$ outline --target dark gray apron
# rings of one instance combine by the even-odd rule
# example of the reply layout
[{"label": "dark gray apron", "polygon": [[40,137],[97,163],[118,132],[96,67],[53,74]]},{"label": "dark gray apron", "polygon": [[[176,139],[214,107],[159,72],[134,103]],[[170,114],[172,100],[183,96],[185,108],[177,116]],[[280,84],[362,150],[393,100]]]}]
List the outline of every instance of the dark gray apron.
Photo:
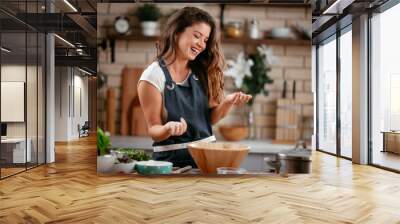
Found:
[{"label": "dark gray apron", "polygon": [[[211,111],[208,105],[208,98],[204,92],[200,81],[195,74],[191,73],[188,78],[188,86],[176,85],[171,76],[163,60],[159,59],[159,64],[162,69],[166,79],[164,91],[164,103],[167,113],[167,121],[165,122],[174,121],[179,122],[181,117],[184,118],[187,124],[187,130],[182,136],[172,136],[165,140],[160,142],[155,142],[152,146],[161,146],[166,145],[186,143],[203,139],[212,136],[212,130],[210,116]],[[157,152],[153,152],[153,160],[171,161],[175,167],[183,167],[189,165],[193,167],[197,167],[190,154],[186,148],[176,150]]]}]

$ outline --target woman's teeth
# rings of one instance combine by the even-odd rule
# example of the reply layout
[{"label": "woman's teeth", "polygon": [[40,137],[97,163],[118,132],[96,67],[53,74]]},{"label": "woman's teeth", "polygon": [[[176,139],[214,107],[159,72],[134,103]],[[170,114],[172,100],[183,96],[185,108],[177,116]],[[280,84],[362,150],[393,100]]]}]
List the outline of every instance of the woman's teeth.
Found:
[{"label": "woman's teeth", "polygon": [[191,48],[192,51],[196,56],[199,52],[197,49],[193,48]]}]

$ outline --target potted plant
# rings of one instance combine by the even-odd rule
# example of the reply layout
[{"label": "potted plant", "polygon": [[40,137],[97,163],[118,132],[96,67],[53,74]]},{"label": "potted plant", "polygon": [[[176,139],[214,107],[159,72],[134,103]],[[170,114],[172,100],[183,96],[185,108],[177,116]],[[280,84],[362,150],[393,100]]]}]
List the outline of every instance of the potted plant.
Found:
[{"label": "potted plant", "polygon": [[118,173],[122,172],[128,174],[132,172],[134,170],[136,162],[139,161],[149,160],[150,156],[145,153],[144,151],[138,150],[131,148],[119,148],[115,150],[112,150],[112,153],[116,155],[117,161],[118,162],[114,164],[114,169],[113,167],[114,172]]},{"label": "potted plant", "polygon": [[[245,112],[248,116],[246,120],[239,125],[235,124],[227,126],[221,126],[220,129],[221,135],[227,140],[240,140],[246,138],[249,132],[248,127],[253,128],[253,112],[251,107],[257,94],[262,93],[268,95],[267,89],[265,89],[265,85],[274,82],[268,77],[269,65],[276,63],[276,59],[272,54],[272,50],[264,45],[257,47],[257,51],[253,54],[250,54],[247,59],[242,51],[235,60],[227,60],[228,68],[225,72],[225,75],[233,78],[236,88],[240,91],[253,96],[245,110]],[[254,133],[251,130],[250,133]]]},{"label": "potted plant", "polygon": [[97,128],[97,147],[98,151],[97,162],[97,171],[102,173],[106,172],[110,172],[113,166],[115,160],[114,156],[109,154],[109,147],[111,146],[111,142],[108,134],[106,134],[101,128]]},{"label": "potted plant", "polygon": [[156,5],[152,4],[145,4],[143,5],[138,7],[134,14],[138,19],[139,19],[142,30],[143,35],[146,36],[156,36],[159,25],[158,20],[161,16],[162,15],[160,10]]}]

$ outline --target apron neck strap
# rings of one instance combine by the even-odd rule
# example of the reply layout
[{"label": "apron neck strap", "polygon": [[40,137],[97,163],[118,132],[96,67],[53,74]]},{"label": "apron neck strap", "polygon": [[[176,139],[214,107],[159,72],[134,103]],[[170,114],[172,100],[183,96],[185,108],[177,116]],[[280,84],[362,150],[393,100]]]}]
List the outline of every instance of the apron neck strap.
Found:
[{"label": "apron neck strap", "polygon": [[173,81],[169,71],[168,70],[164,60],[160,58],[161,59],[158,59],[159,64],[163,72],[167,82],[170,83],[174,83],[174,81]]}]

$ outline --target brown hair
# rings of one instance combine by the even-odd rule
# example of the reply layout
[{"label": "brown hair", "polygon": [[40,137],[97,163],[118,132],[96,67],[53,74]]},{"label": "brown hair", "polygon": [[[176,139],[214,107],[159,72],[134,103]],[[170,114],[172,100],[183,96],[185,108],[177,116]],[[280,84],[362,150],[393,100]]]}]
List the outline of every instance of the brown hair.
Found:
[{"label": "brown hair", "polygon": [[223,89],[224,85],[223,74],[223,69],[225,65],[225,61],[220,48],[220,42],[219,35],[217,32],[215,21],[208,13],[195,7],[184,7],[169,17],[165,28],[161,35],[161,39],[157,46],[157,58],[159,59],[172,56],[174,62],[176,58],[176,49],[177,45],[175,37],[178,34],[184,32],[186,28],[191,26],[196,23],[205,23],[209,25],[211,29],[210,35],[206,44],[206,49],[199,54],[194,60],[189,62],[189,67],[199,78],[202,84],[204,90],[210,100],[220,103],[223,98]]}]

